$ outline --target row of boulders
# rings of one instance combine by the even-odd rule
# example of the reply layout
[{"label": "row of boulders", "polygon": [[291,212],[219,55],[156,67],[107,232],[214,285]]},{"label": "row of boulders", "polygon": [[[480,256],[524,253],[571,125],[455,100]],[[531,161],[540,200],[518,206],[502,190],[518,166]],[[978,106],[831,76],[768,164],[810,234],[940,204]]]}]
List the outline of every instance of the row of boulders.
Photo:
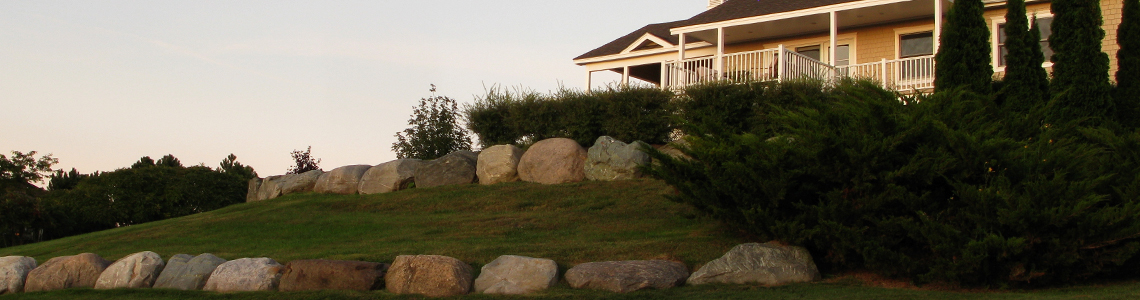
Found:
[{"label": "row of boulders", "polygon": [[[85,287],[99,289],[128,288],[165,288],[224,292],[239,291],[373,290],[382,289],[398,294],[418,294],[435,297],[461,295],[470,293],[503,294],[530,294],[553,287],[558,281],[558,266],[553,260],[510,255],[504,255],[483,266],[478,278],[473,278],[473,270],[470,265],[451,257],[435,255],[398,255],[391,265],[371,262],[327,260],[294,260],[284,266],[269,258],[245,258],[227,261],[207,253],[194,257],[184,254],[175,255],[165,263],[157,253],[146,251],[129,255],[113,263],[91,253],[53,258],[39,267],[31,257],[8,256],[0,258],[0,294],[54,290]],[[690,274],[686,266],[679,262],[663,260],[608,261],[577,264],[565,272],[564,277],[572,288],[598,289],[622,293],[645,289],[665,289],[685,284],[726,283],[776,285],[817,280],[820,276],[808,252],[802,248],[771,243],[738,245],[722,256]]]},{"label": "row of boulders", "polygon": [[315,170],[304,173],[255,178],[250,181],[247,202],[272,199],[286,194],[311,191],[321,193],[346,194],[372,194],[396,191],[414,186],[420,188],[449,185],[479,183],[487,185],[504,182],[523,181],[545,184],[554,184],[592,180],[621,180],[642,177],[638,167],[650,163],[650,157],[640,150],[641,142],[627,144],[607,136],[598,138],[594,145],[587,150],[571,139],[561,138],[546,139],[535,143],[525,152],[513,145],[494,145],[479,152],[457,151],[434,160],[400,159],[374,166],[368,165],[353,165],[340,167],[328,172]]}]

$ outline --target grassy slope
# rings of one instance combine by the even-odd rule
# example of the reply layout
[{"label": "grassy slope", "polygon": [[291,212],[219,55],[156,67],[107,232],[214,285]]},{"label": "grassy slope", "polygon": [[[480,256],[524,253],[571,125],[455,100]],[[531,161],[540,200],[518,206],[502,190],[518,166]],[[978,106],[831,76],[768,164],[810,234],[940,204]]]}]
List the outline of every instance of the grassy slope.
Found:
[{"label": "grassy slope", "polygon": [[[290,260],[322,258],[389,262],[398,254],[435,254],[453,256],[478,267],[505,253],[555,259],[562,268],[589,261],[636,259],[673,259],[683,261],[693,269],[744,241],[725,232],[712,221],[695,218],[691,208],[661,199],[668,188],[658,181],[592,182],[547,186],[524,183],[502,184],[488,187],[472,185],[413,190],[378,195],[344,196],[310,194],[292,195],[268,201],[243,204],[201,214],[28,245],[0,249],[0,256],[15,255],[33,256],[41,263],[52,257],[92,251],[110,260],[143,250],[155,251],[167,258],[176,253],[213,253],[223,258],[270,257],[284,264]],[[741,285],[703,286],[625,294],[569,289],[565,283],[537,298],[572,299],[605,297],[618,299],[653,298],[732,299],[736,298],[815,299],[845,298],[850,299],[967,299],[984,298],[999,299],[1096,297],[1125,299],[1140,296],[1140,284],[1134,283],[1029,292],[975,294],[874,288],[843,281],[770,288]],[[225,294],[160,290],[127,290],[107,291],[71,290],[0,296],[0,299],[180,299],[201,298],[224,299],[414,299],[418,296],[399,296],[380,291],[366,293],[337,291],[298,293],[247,293]]]}]

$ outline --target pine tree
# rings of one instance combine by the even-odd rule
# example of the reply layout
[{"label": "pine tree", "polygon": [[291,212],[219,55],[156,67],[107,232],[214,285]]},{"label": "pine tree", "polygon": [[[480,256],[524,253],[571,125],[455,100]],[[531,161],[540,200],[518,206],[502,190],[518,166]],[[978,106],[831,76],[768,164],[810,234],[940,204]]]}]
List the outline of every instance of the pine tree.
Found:
[{"label": "pine tree", "polygon": [[955,1],[948,14],[940,36],[940,47],[935,57],[936,64],[935,75],[935,90],[945,90],[957,87],[964,87],[977,93],[988,94],[992,91],[991,85],[993,72],[991,63],[990,48],[990,34],[983,15],[983,5],[982,0],[961,0]]},{"label": "pine tree", "polygon": [[1040,33],[1035,21],[1031,28],[1027,19],[1024,0],[1008,0],[1007,5],[1006,23],[1004,28],[1005,38],[1004,43],[1007,49],[1004,83],[999,95],[1002,105],[1011,111],[1021,113],[1029,112],[1033,106],[1047,100],[1048,92],[1048,80],[1046,72],[1042,66],[1044,59],[1040,44]]},{"label": "pine tree", "polygon": [[1117,42],[1120,47],[1117,53],[1117,59],[1118,69],[1115,75],[1117,83],[1114,98],[1118,111],[1118,119],[1127,126],[1140,127],[1140,86],[1140,0],[1123,0],[1122,21],[1118,28],[1117,35]]},{"label": "pine tree", "polygon": [[1106,34],[1101,27],[1103,22],[1098,1],[1080,0],[1056,0],[1051,3],[1051,10],[1055,13],[1049,42],[1055,54],[1050,58],[1053,63],[1053,78],[1051,86],[1052,98],[1049,105],[1048,120],[1053,123],[1079,121],[1084,125],[1098,125],[1115,115],[1115,109],[1111,94],[1111,85],[1108,78],[1109,62],[1108,56],[1101,51],[1101,42]]}]

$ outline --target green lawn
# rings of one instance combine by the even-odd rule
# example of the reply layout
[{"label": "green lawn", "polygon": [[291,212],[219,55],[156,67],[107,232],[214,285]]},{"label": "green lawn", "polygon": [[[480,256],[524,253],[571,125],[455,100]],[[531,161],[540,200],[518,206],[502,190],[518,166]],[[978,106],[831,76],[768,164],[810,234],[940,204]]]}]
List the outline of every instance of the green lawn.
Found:
[{"label": "green lawn", "polygon": [[[746,241],[731,234],[711,220],[697,218],[691,208],[670,202],[661,197],[670,189],[657,180],[590,182],[547,186],[525,183],[514,183],[489,186],[470,185],[408,190],[389,194],[340,196],[312,194],[291,195],[268,201],[235,205],[212,212],[17,247],[0,248],[0,256],[21,255],[34,257],[41,263],[52,257],[92,252],[111,260],[139,251],[153,251],[162,255],[212,253],[223,258],[270,257],[283,264],[296,259],[337,259],[390,262],[400,254],[435,254],[456,257],[478,268],[500,255],[509,254],[555,259],[563,270],[581,262],[635,259],[673,259],[685,262],[691,269],[718,257],[733,246]],[[539,295],[519,299],[645,299],[668,298],[695,299],[1069,299],[1130,299],[1140,297],[1140,283],[1131,282],[1024,292],[1001,292],[971,293],[878,288],[865,286],[853,279],[820,283],[773,287],[738,285],[713,285],[619,294],[571,289],[565,284]],[[419,299],[423,297],[395,295],[382,291],[367,292],[241,293],[224,294],[165,290],[130,290],[96,291],[83,289],[0,296],[5,299]],[[512,298],[471,295],[466,298]]]}]

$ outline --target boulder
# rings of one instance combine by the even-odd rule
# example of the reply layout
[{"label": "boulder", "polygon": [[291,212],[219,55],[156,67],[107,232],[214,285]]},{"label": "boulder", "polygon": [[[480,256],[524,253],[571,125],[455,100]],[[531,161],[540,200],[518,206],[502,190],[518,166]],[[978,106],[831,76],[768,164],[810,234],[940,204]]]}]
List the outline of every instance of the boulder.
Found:
[{"label": "boulder", "polygon": [[544,184],[555,184],[581,181],[585,179],[584,166],[588,152],[573,140],[565,138],[553,138],[536,142],[522,155],[517,169],[520,180]]},{"label": "boulder", "polygon": [[423,163],[418,159],[398,159],[369,168],[361,177],[358,187],[359,194],[371,194],[392,192],[404,189],[413,182],[416,169]]},{"label": "boulder", "polygon": [[279,286],[280,291],[334,290],[349,290],[368,291],[382,288],[384,284],[384,277],[389,265],[380,263],[356,261],[324,260],[294,260],[287,264]]},{"label": "boulder", "polygon": [[249,180],[246,199],[247,202],[252,202],[260,200],[258,197],[260,189],[263,179],[261,178],[253,178]]},{"label": "boulder", "polygon": [[650,157],[639,149],[643,142],[637,141],[630,144],[625,143],[608,136],[601,136],[596,141],[594,145],[588,149],[588,156],[583,169],[588,180],[608,181],[632,179],[642,177],[638,167],[650,163]]},{"label": "boulder", "polygon": [[95,254],[91,253],[84,253],[79,255],[56,257],[51,259],[29,272],[27,280],[24,287],[26,292],[48,291],[72,288],[93,288],[99,276],[112,263]]},{"label": "boulder", "polygon": [[179,254],[169,259],[166,266],[154,284],[154,288],[168,288],[184,290],[201,290],[217,267],[227,261],[209,253],[204,253],[195,257],[185,254]]},{"label": "boulder", "polygon": [[810,254],[805,248],[781,245],[771,242],[767,243],[750,243],[737,245],[721,257],[706,264],[689,276],[687,283],[692,285],[710,283],[733,283],[737,284],[752,283],[757,283],[765,285],[778,285],[803,282],[811,282],[820,278],[820,274]]},{"label": "boulder", "polygon": [[503,182],[513,182],[519,180],[517,169],[520,160],[523,153],[521,149],[513,145],[496,145],[483,150],[478,156],[477,171],[476,171],[480,184],[487,185]]},{"label": "boulder", "polygon": [[221,292],[244,291],[276,291],[283,271],[285,267],[270,258],[242,258],[223,263],[216,268],[207,280],[203,290]]},{"label": "boulder", "polygon": [[292,174],[272,176],[265,178],[262,182],[258,194],[258,200],[266,200],[289,194],[295,193],[308,192],[313,190],[317,180],[324,171],[318,170],[313,170],[300,174]]},{"label": "boulder", "polygon": [[165,263],[159,254],[149,251],[135,253],[118,260],[105,269],[96,281],[95,289],[134,288],[151,288],[165,266]]},{"label": "boulder", "polygon": [[328,172],[321,174],[318,178],[313,188],[315,192],[321,193],[344,194],[356,194],[360,180],[363,174],[373,166],[369,165],[350,165],[340,167]]},{"label": "boulder", "polygon": [[18,256],[8,256],[4,257],[0,257],[0,295],[7,294],[18,293],[23,292],[25,283],[29,272],[36,268],[36,260],[30,257]]},{"label": "boulder", "polygon": [[647,288],[664,289],[678,286],[684,283],[689,274],[686,266],[679,262],[660,260],[640,261],[617,261],[582,263],[568,270],[565,275],[566,279],[573,288],[599,289],[622,293],[634,291]]},{"label": "boulder", "polygon": [[541,291],[554,286],[558,279],[558,267],[554,260],[510,255],[503,255],[483,267],[479,276],[474,282],[474,291],[487,294],[526,294]]},{"label": "boulder", "polygon": [[414,180],[417,188],[423,188],[447,185],[468,184],[476,182],[476,168],[478,155],[470,151],[463,150],[454,152],[437,159],[423,162],[415,171]]},{"label": "boulder", "polygon": [[451,257],[435,255],[399,255],[395,259],[385,276],[386,289],[390,292],[397,294],[418,294],[435,297],[462,295],[469,293],[472,286],[472,277],[473,270],[470,265]]}]

